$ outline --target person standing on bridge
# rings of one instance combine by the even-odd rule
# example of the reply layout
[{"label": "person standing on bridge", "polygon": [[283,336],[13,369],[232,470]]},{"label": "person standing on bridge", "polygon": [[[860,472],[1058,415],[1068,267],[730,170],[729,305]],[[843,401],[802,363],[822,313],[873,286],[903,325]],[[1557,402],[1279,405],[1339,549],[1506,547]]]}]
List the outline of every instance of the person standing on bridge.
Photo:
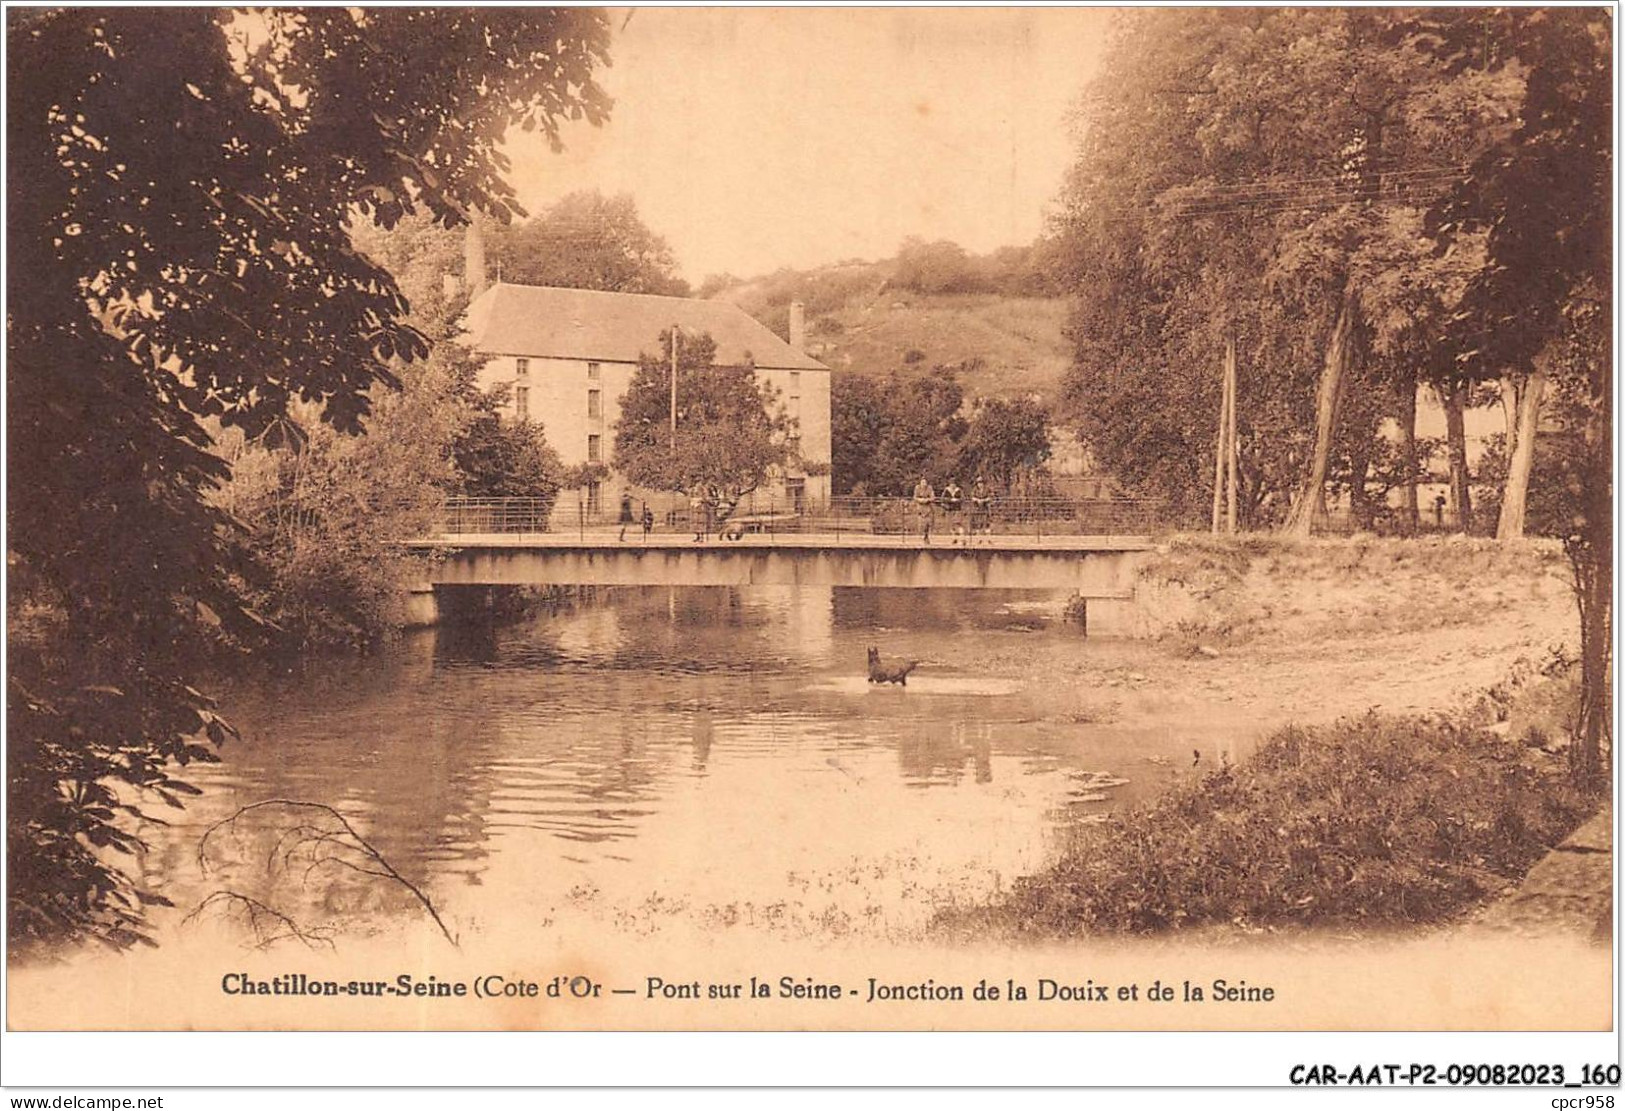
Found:
[{"label": "person standing on bridge", "polygon": [[700,543],[703,539],[708,526],[704,486],[696,485],[690,492],[689,500],[690,522],[693,526],[695,534],[692,542]]},{"label": "person standing on bridge", "polygon": [[921,530],[923,543],[929,544],[935,501],[935,492],[926,477],[922,475],[913,490],[913,499]]},{"label": "person standing on bridge", "polygon": [[951,476],[942,493],[942,503],[945,513],[946,527],[950,528],[953,537],[951,547],[966,543],[964,521],[962,514],[963,502],[963,493],[955,478]]},{"label": "person standing on bridge", "polygon": [[654,514],[646,502],[643,506],[641,518],[642,530],[643,538],[645,542],[649,539],[654,525]]},{"label": "person standing on bridge", "polygon": [[711,483],[706,486],[705,501],[705,528],[707,536],[715,531],[720,536],[720,522],[726,514],[725,506],[726,500],[720,487],[715,483]]},{"label": "person standing on bridge", "polygon": [[970,532],[973,538],[978,532],[988,534],[991,526],[990,519],[992,495],[982,475],[977,475],[970,491],[970,505],[971,509]]}]

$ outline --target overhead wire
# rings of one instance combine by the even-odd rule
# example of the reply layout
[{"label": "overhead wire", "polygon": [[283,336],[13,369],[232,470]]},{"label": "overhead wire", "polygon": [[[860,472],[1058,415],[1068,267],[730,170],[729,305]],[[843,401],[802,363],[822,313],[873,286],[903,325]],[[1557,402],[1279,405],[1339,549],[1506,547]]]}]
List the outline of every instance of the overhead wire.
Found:
[{"label": "overhead wire", "polygon": [[1466,171],[1466,165],[1439,165],[1414,167],[1403,169],[1386,169],[1367,166],[1343,171],[1333,175],[1299,178],[1256,178],[1238,182],[1220,182],[1204,187],[1211,192],[1249,192],[1324,185],[1334,185],[1373,175],[1383,179],[1403,179],[1416,176],[1431,176],[1443,174],[1458,176]]},{"label": "overhead wire", "polygon": [[[1431,202],[1466,177],[1466,167],[1435,166],[1299,179],[1261,179],[1189,189],[1169,197],[1170,190],[1152,203],[1174,216],[1202,217],[1234,215],[1271,215],[1296,211],[1305,211],[1367,201],[1412,204]],[[1093,206],[1091,215],[1110,220],[1137,220],[1146,206]]]}]

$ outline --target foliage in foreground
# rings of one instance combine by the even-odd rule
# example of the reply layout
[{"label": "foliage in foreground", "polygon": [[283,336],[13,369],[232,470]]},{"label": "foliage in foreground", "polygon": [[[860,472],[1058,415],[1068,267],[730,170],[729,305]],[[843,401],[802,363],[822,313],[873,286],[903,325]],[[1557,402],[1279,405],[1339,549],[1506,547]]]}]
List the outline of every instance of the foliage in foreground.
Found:
[{"label": "foliage in foreground", "polygon": [[261,10],[251,22],[226,9],[77,8],[7,13],[9,203],[8,256],[18,276],[7,283],[8,620],[33,610],[53,616],[13,645],[7,679],[7,914],[11,954],[37,943],[94,940],[125,947],[146,937],[142,906],[154,900],[128,864],[141,843],[134,831],[159,803],[179,805],[172,773],[227,736],[200,684],[219,653],[260,642],[265,622],[243,605],[234,584],[249,576],[239,523],[209,500],[229,474],[201,420],[213,418],[256,439],[286,419],[294,398],[320,407],[322,419],[343,432],[361,428],[376,388],[398,382],[397,364],[427,355],[426,339],[404,320],[409,307],[391,275],[352,248],[347,217],[388,227],[419,209],[452,226],[475,210],[505,221],[517,211],[499,147],[511,128],[539,129],[556,145],[564,119],[604,120],[610,104],[592,76],[607,59],[608,19],[592,11],[313,8]]},{"label": "foliage in foreground", "polygon": [[1148,932],[1210,924],[1426,923],[1443,920],[1515,880],[1595,809],[1596,800],[1573,785],[1561,760],[1538,764],[1522,744],[1442,718],[1391,717],[1373,713],[1319,729],[1283,728],[1240,766],[1221,768],[1147,806],[1080,829],[1059,862],[1042,874],[1022,880],[1008,900],[985,914],[1015,931],[1057,936],[1092,931]]}]

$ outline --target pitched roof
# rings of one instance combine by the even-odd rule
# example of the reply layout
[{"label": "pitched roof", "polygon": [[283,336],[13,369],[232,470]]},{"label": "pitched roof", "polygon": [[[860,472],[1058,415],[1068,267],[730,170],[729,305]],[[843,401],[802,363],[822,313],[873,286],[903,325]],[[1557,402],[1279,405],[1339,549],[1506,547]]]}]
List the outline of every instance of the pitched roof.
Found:
[{"label": "pitched roof", "polygon": [[641,353],[659,351],[659,334],[675,323],[686,333],[708,333],[716,342],[718,364],[742,365],[749,354],[760,368],[826,370],[825,365],[795,349],[738,307],[725,302],[673,297],[497,283],[471,301],[465,319],[470,345],[484,353],[596,360],[610,362],[636,362]]}]

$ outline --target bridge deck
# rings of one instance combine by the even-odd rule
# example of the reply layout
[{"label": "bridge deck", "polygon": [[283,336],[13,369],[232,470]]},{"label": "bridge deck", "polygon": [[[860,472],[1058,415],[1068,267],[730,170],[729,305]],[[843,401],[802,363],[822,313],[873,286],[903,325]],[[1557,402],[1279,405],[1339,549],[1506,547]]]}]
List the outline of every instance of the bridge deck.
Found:
[{"label": "bridge deck", "polygon": [[405,546],[422,549],[467,549],[472,548],[590,550],[619,551],[643,549],[693,551],[715,550],[728,552],[753,549],[869,551],[877,550],[946,553],[1052,552],[1059,553],[1125,552],[1153,550],[1156,542],[1144,535],[1105,536],[1095,535],[987,535],[964,539],[938,534],[927,545],[918,534],[820,533],[747,534],[736,540],[725,540],[712,536],[697,542],[688,534],[656,533],[645,539],[637,529],[629,527],[626,539],[620,540],[618,531],[523,533],[451,533],[408,540]]},{"label": "bridge deck", "polygon": [[406,544],[412,550],[443,555],[427,572],[433,586],[568,584],[619,586],[793,586],[1012,589],[1057,589],[1097,598],[1125,598],[1133,595],[1136,571],[1155,544],[1145,536],[993,535],[957,543],[952,535],[924,543],[918,534],[824,533],[754,534],[733,541],[709,537],[697,543],[689,533],[657,533],[646,539],[631,529],[623,542],[615,529],[570,533],[460,533],[421,538]]}]

